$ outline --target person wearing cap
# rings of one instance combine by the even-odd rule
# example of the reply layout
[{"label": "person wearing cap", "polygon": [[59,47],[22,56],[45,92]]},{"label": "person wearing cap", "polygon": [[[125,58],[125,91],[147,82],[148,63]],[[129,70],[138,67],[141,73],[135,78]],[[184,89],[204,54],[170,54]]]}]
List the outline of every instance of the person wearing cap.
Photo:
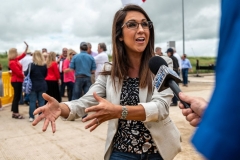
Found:
[{"label": "person wearing cap", "polygon": [[[173,62],[173,69],[179,76],[179,72],[178,69],[179,71],[179,66],[177,58],[173,56],[174,52],[175,51],[171,48],[169,48],[166,52],[169,58],[171,58]],[[171,102],[170,106],[177,106],[177,104],[178,100],[176,96],[174,94],[174,97],[172,99],[172,104]]]},{"label": "person wearing cap", "polygon": [[75,55],[72,59],[70,65],[70,69],[75,70],[75,78],[76,76],[74,87],[73,86],[72,100],[78,99],[83,96],[83,94],[87,93],[92,83],[91,81],[91,77],[92,73],[94,73],[96,69],[96,65],[95,61],[93,57],[87,53],[88,46],[86,42],[81,42],[80,47],[80,54]]},{"label": "person wearing cap", "polygon": [[192,67],[191,63],[190,62],[188,58],[187,60],[187,55],[185,54],[183,54],[182,59],[182,64],[181,62],[182,70],[183,83],[184,84],[182,85],[187,87],[188,85],[188,71],[191,71]]}]

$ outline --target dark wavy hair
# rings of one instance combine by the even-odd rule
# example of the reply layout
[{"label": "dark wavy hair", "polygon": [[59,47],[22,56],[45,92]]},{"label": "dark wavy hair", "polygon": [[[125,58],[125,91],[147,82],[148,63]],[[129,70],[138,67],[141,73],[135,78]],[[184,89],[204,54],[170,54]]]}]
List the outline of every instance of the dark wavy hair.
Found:
[{"label": "dark wavy hair", "polygon": [[[141,13],[146,17],[147,21],[151,21],[149,17],[145,11],[139,6],[135,5],[128,5],[123,8],[117,11],[114,17],[112,28],[112,66],[111,71],[106,71],[101,74],[108,75],[110,74],[112,79],[114,82],[114,86],[116,86],[115,83],[114,78],[118,76],[120,84],[127,76],[128,74],[128,71],[131,65],[129,60],[124,46],[124,42],[119,40],[120,37],[122,37],[122,26],[125,18],[129,10],[130,11],[136,11]],[[142,55],[141,60],[139,72],[139,87],[144,89],[147,85],[149,87],[149,91],[152,91],[152,79],[153,75],[149,69],[148,64],[150,58],[154,56],[154,28],[153,26],[149,29],[150,33],[149,41]]]}]

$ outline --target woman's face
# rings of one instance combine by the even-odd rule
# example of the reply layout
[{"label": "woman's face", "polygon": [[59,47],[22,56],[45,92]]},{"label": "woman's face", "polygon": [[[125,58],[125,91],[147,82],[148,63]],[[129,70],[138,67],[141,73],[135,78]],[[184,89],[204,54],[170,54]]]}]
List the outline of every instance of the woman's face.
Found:
[{"label": "woman's face", "polygon": [[[125,46],[125,48],[128,54],[135,53],[142,53],[145,49],[148,43],[149,39],[150,31],[145,25],[144,29],[140,23],[143,23],[143,25],[147,23],[147,19],[146,18],[142,13],[135,11],[129,11],[126,16],[123,23],[122,32],[122,36],[119,40],[124,42]],[[138,27],[136,28],[132,28],[131,22],[136,22],[138,23]]]}]

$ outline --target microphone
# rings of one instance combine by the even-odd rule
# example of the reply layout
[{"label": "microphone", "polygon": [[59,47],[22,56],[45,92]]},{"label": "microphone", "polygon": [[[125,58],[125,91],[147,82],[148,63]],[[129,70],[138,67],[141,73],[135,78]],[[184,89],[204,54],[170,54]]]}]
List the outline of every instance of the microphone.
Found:
[{"label": "microphone", "polygon": [[177,83],[181,82],[181,80],[177,73],[173,70],[169,68],[165,60],[159,56],[155,56],[151,58],[149,62],[149,67],[151,71],[155,76],[154,81],[154,85],[158,91],[159,92],[160,92],[170,87],[174,94],[181,102],[184,106],[186,108],[190,108],[190,105],[187,103],[181,100],[178,95],[181,91],[179,87],[176,83],[177,81]]}]

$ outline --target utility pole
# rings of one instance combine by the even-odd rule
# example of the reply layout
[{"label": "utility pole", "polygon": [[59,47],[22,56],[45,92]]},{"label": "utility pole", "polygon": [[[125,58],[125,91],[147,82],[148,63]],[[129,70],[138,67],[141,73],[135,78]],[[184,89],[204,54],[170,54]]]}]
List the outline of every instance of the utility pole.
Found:
[{"label": "utility pole", "polygon": [[183,35],[183,55],[185,52],[185,36],[184,23],[184,0],[182,0],[182,25],[183,33],[182,31]]}]

